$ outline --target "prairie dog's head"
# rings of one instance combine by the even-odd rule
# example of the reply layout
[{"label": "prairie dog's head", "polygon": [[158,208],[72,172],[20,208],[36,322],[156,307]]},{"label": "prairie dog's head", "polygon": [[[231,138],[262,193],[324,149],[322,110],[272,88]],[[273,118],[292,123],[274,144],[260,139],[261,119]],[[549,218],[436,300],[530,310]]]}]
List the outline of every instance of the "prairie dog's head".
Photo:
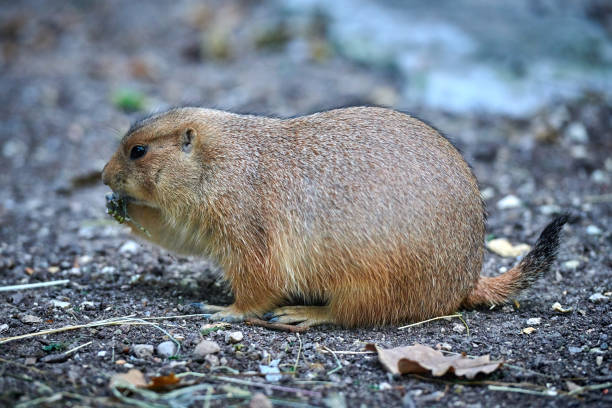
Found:
[{"label": "prairie dog's head", "polygon": [[202,145],[208,143],[206,126],[202,120],[195,120],[199,110],[195,108],[180,108],[152,116],[134,124],[121,141],[117,150],[103,169],[102,180],[119,196],[136,205],[162,209],[172,202],[191,201],[201,184],[205,170],[203,153],[207,150]]}]

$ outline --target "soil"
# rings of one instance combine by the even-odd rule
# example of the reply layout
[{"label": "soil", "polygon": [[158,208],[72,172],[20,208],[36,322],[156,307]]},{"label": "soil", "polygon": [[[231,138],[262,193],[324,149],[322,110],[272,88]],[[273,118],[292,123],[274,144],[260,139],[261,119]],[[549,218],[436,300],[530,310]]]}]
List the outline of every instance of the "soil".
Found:
[{"label": "soil", "polygon": [[[0,337],[5,338],[70,325],[80,325],[117,317],[156,318],[155,325],[105,325],[31,337],[0,344],[0,406],[136,406],[126,396],[156,406],[200,406],[207,393],[220,396],[210,406],[248,405],[250,397],[240,397],[242,390],[265,393],[250,402],[283,406],[437,406],[476,407],[612,405],[612,356],[612,293],[612,107],[594,92],[570,101],[559,101],[522,119],[476,113],[458,116],[422,106],[402,106],[394,91],[402,81],[391,69],[357,64],[334,53],[315,15],[303,31],[284,32],[272,7],[266,3],[231,2],[217,8],[194,2],[180,2],[169,8],[163,2],[47,2],[33,0],[2,5],[0,20],[0,155],[0,286],[67,280],[67,284],[43,288],[0,292]],[[232,298],[220,277],[222,272],[208,260],[177,256],[135,239],[104,212],[106,188],[99,182],[99,172],[131,122],[149,110],[184,104],[214,106],[235,111],[290,116],[342,105],[379,104],[386,101],[420,116],[451,137],[474,168],[489,209],[488,238],[503,237],[514,243],[533,243],[553,215],[568,211],[572,216],[564,231],[558,258],[551,271],[513,304],[489,309],[461,311],[470,333],[457,318],[433,321],[400,331],[397,327],[355,329],[321,326],[296,335],[241,323],[202,335],[199,329],[209,321],[198,315],[197,302],[228,304]],[[327,354],[325,350],[361,352],[367,342],[388,348],[418,343],[474,356],[488,354],[507,363],[498,371],[475,380],[411,375],[396,377],[387,374],[373,354]],[[111,377],[132,368],[142,371],[147,377],[195,371],[203,377],[187,377],[191,383],[212,385],[179,397],[156,402],[140,394],[114,394],[108,385]],[[141,343],[156,346],[171,337],[181,342],[178,354],[169,358],[157,354],[137,356],[132,347]],[[487,251],[483,274],[495,275],[518,262]],[[200,361],[192,353],[202,339],[214,340],[221,347],[215,358]],[[260,365],[267,365],[279,358],[281,381],[261,376]],[[497,203],[511,194],[519,198],[519,206],[501,209]],[[243,333],[243,340],[234,345],[225,338],[235,330]],[[119,94],[128,89],[137,101],[129,105]],[[571,311],[564,313],[553,310],[555,301]],[[569,396],[569,391],[581,386],[590,387]],[[238,385],[218,376],[244,380]]]}]

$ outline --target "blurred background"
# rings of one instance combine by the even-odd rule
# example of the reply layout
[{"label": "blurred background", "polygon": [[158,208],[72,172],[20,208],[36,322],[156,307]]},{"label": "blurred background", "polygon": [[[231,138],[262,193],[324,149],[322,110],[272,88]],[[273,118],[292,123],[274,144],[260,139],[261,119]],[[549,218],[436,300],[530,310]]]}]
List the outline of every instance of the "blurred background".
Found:
[{"label": "blurred background", "polygon": [[[176,105],[194,105],[286,117],[344,105],[376,104],[412,112],[429,121],[454,138],[476,168],[477,174],[486,188],[490,165],[499,159],[509,167],[531,166],[538,153],[535,147],[547,144],[564,152],[553,167],[594,181],[596,190],[608,191],[610,178],[610,103],[612,91],[612,2],[604,1],[516,0],[504,3],[481,0],[440,0],[435,2],[384,0],[193,1],[62,1],[35,0],[3,2],[0,6],[0,182],[7,187],[2,193],[4,209],[30,197],[32,187],[63,193],[98,180],[96,175],[117,146],[117,141],[135,118]],[[499,196],[523,187],[530,193],[536,184],[510,175],[501,168]],[[519,154],[509,162],[506,148]]]}]

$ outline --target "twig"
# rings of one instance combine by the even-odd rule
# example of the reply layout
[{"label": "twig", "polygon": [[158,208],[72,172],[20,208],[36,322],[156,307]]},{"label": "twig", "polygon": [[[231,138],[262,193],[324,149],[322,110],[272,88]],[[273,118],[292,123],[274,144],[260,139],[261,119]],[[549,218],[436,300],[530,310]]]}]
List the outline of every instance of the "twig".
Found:
[{"label": "twig", "polygon": [[469,328],[466,323],[461,314],[457,313],[457,314],[442,316],[437,317],[429,319],[419,322],[400,327],[398,329],[400,330],[412,327],[423,324],[429,322],[442,319],[453,318],[455,317],[460,318],[466,327],[468,336],[469,336]]},{"label": "twig", "polygon": [[82,345],[76,347],[72,349],[65,352],[64,354],[67,355],[80,349],[89,345],[93,343],[93,341],[89,341],[89,342]]},{"label": "twig", "polygon": [[319,352],[326,353],[332,353],[344,355],[350,355],[369,354],[376,354],[376,352],[374,351],[349,351],[341,350],[339,351],[335,350],[331,350],[326,347],[324,347],[328,350],[322,349],[318,349]]},{"label": "twig", "polygon": [[293,374],[296,374],[297,372],[297,367],[299,362],[301,350],[302,350],[302,341],[300,336],[298,332],[297,335],[297,337],[299,341],[299,346],[297,356],[295,362],[293,366]]},{"label": "twig", "polygon": [[0,292],[9,291],[14,291],[26,289],[32,289],[51,286],[68,284],[71,281],[66,279],[67,280],[59,280],[55,281],[41,282],[26,284],[17,285],[5,286],[0,287]]},{"label": "twig", "polygon": [[[134,314],[122,317],[111,318],[79,325],[71,325],[53,329],[49,329],[27,334],[11,337],[0,338],[0,344],[6,343],[12,341],[44,335],[52,334],[85,328],[89,328],[114,325],[121,325],[125,324],[130,325],[150,325],[162,331],[166,334],[176,343],[178,343],[171,335],[160,327],[145,320],[162,320],[177,319],[191,317],[196,317],[203,316],[200,314],[178,315],[162,317],[134,318],[135,314]],[[177,348],[177,353],[180,348]]]},{"label": "twig", "polygon": [[175,315],[169,316],[147,317],[143,317],[138,319],[148,321],[151,320],[169,320],[185,318],[198,317],[205,317],[211,315],[209,314],[187,314],[185,315]]},{"label": "twig", "polygon": [[298,388],[294,388],[277,385],[266,383],[251,382],[251,381],[222,376],[218,376],[195,372],[185,372],[176,375],[176,377],[182,377],[190,375],[192,376],[208,378],[214,380],[228,382],[237,384],[250,386],[262,388],[267,388],[278,391],[292,393],[299,393],[317,398],[321,398],[321,393]]},{"label": "twig", "polygon": [[520,393],[550,397],[558,396],[559,392],[557,391],[550,390],[544,391],[538,391],[521,388],[502,386],[493,385],[489,385],[487,389],[494,391],[500,391]]},{"label": "twig", "polygon": [[310,327],[302,326],[290,325],[288,324],[274,323],[255,318],[247,318],[245,321],[249,324],[274,330],[289,332],[296,333],[301,333],[307,331]]},{"label": "twig", "polygon": [[342,369],[342,366],[340,361],[336,355],[335,352],[328,348],[329,347],[324,346],[324,350],[325,349],[332,354],[337,364],[337,367],[327,372],[327,375],[330,375]]}]

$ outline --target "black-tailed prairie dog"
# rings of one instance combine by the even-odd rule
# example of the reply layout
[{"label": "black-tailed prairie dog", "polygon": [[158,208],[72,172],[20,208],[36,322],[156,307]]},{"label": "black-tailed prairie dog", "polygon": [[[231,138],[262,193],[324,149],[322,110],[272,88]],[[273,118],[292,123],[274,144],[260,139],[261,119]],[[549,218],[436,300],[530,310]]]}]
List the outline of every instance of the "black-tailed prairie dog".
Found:
[{"label": "black-tailed prairie dog", "polygon": [[534,247],[512,270],[493,278],[480,276],[484,253],[485,211],[474,175],[458,151],[433,128],[406,114],[384,108],[350,107],[289,119],[249,116],[202,108],[177,108],[140,120],[129,130],[103,172],[103,180],[126,205],[128,221],[134,233],[174,252],[210,257],[220,264],[235,296],[235,303],[228,307],[210,306],[214,318],[235,321],[254,316],[265,316],[279,323],[294,323],[307,326],[328,323],[351,327],[396,324],[444,315],[463,307],[506,302],[548,270],[556,255],[560,231],[568,217],[559,217],[547,226]]}]

